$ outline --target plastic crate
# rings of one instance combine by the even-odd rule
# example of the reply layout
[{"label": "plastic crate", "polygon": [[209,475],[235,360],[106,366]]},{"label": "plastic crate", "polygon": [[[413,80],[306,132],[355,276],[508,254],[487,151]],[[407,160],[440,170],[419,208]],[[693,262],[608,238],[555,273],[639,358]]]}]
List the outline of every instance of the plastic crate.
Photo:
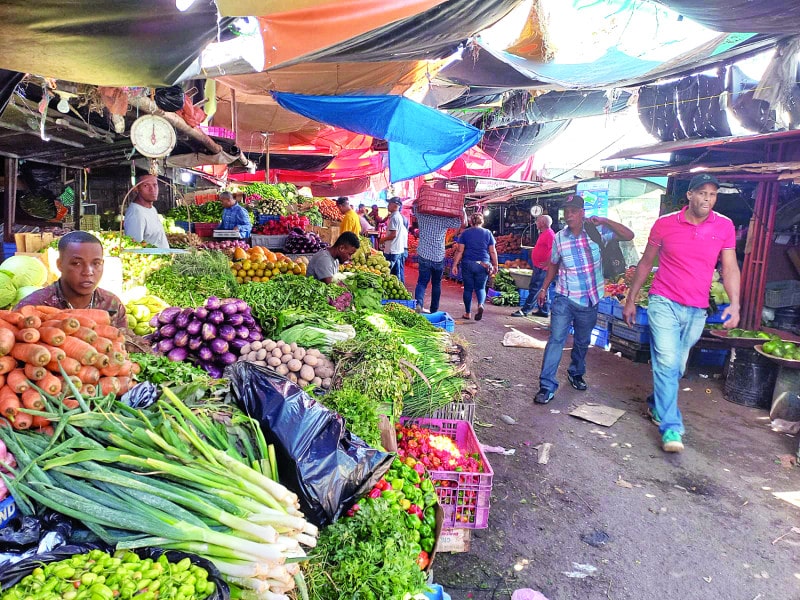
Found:
[{"label": "plastic crate", "polygon": [[288,235],[263,235],[251,234],[251,246],[259,246],[272,249],[282,250]]},{"label": "plastic crate", "polygon": [[767,282],[766,287],[764,305],[771,308],[779,308],[800,305],[800,281],[794,280]]},{"label": "plastic crate", "polygon": [[422,315],[435,327],[441,328],[450,333],[454,332],[455,322],[447,312],[440,311]]},{"label": "plastic crate", "polygon": [[519,254],[506,253],[498,254],[498,264],[503,265],[507,261],[513,261],[521,258]]},{"label": "plastic crate", "polygon": [[212,237],[214,230],[219,227],[220,223],[199,223],[197,222],[193,224],[196,235],[200,237]]},{"label": "plastic crate", "polygon": [[725,309],[730,305],[728,304],[722,304],[717,306],[718,310],[714,313],[708,316],[705,323],[712,324],[720,324],[724,322],[722,318],[722,314]]},{"label": "plastic crate", "polygon": [[200,125],[199,128],[200,130],[205,132],[208,136],[212,137],[223,138],[232,140],[236,140],[236,135],[234,131],[223,127],[209,126]]},{"label": "plastic crate", "polygon": [[650,348],[648,344],[642,344],[634,342],[618,337],[614,334],[609,336],[610,347],[610,351],[615,353],[619,352],[624,357],[636,363],[648,363],[650,360]]},{"label": "plastic crate", "polygon": [[596,323],[596,328],[601,329],[608,331],[611,331],[612,327],[613,317],[609,315],[605,314],[599,314],[598,312]]},{"label": "plastic crate", "polygon": [[407,423],[412,421],[421,427],[428,428],[434,433],[449,437],[463,453],[478,454],[484,469],[483,473],[447,471],[430,469],[429,473],[437,491],[439,502],[444,512],[443,528],[480,529],[487,528],[493,475],[492,469],[481,448],[471,424],[465,421],[436,419],[416,419],[400,418],[401,423]]},{"label": "plastic crate", "polygon": [[3,242],[3,259],[8,258],[14,255],[17,251],[17,247],[15,242],[7,243],[9,242]]},{"label": "plastic crate", "polygon": [[194,230],[193,226],[194,224],[187,221],[175,221],[176,226],[180,227],[185,230],[188,234],[189,233],[193,232]]},{"label": "plastic crate", "polygon": [[[610,335],[608,330],[597,327],[594,327],[590,335],[590,345],[606,349],[608,349],[610,342]],[[574,335],[574,330],[572,326],[569,330],[570,335]]]},{"label": "plastic crate", "polygon": [[273,215],[259,214],[257,218],[257,224],[263,225],[271,221],[280,221],[280,215]]},{"label": "plastic crate", "polygon": [[454,401],[432,412],[428,417],[434,419],[451,420],[466,421],[473,425],[476,406],[475,402]]},{"label": "plastic crate", "polygon": [[419,195],[416,204],[416,209],[418,213],[440,216],[451,217],[461,217],[464,209],[464,194],[460,192],[434,188],[429,186],[422,186],[419,191]]},{"label": "plastic crate", "polygon": [[501,293],[491,288],[488,288],[486,296],[488,300],[489,299],[496,297],[500,297]]},{"label": "plastic crate", "polygon": [[[636,324],[639,326],[647,326],[649,325],[647,313],[647,309],[639,306],[636,306]],[[621,320],[623,319],[624,304],[615,301],[613,315],[616,319]]]},{"label": "plastic crate", "polygon": [[638,325],[630,326],[620,319],[615,319],[612,323],[612,329],[615,336],[630,341],[642,344],[649,344],[650,340],[650,333],[649,326],[645,325]]},{"label": "plastic crate", "polygon": [[395,303],[400,304],[408,308],[412,309],[412,310],[416,308],[416,300],[413,299],[411,300],[389,299],[381,300],[381,304]]},{"label": "plastic crate", "polygon": [[608,297],[604,297],[599,300],[598,306],[598,313],[601,314],[613,316],[614,312],[615,305],[619,305],[619,302],[613,298]]},{"label": "plastic crate", "polygon": [[729,353],[729,349],[717,349],[693,348],[689,361],[690,366],[711,367],[723,367],[728,359]]},{"label": "plastic crate", "polygon": [[195,193],[194,199],[195,205],[201,205],[210,202],[215,202],[219,200],[218,194],[216,191],[211,193]]},{"label": "plastic crate", "polygon": [[9,496],[0,501],[0,528],[4,527],[17,515],[17,508],[13,497]]},{"label": "plastic crate", "polygon": [[428,584],[428,586],[432,590],[429,592],[423,592],[423,595],[429,600],[451,600],[451,596],[444,591],[441,585],[437,584]]}]

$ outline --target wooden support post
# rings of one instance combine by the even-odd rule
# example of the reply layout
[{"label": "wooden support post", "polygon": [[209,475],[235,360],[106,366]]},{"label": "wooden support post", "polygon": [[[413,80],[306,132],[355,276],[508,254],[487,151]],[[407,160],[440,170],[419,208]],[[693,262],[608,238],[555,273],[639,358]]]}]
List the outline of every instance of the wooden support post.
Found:
[{"label": "wooden support post", "polygon": [[75,199],[73,208],[73,212],[75,225],[75,230],[81,230],[81,217],[83,197],[84,181],[85,174],[83,169],[76,169],[74,182],[75,188]]},{"label": "wooden support post", "polygon": [[4,242],[14,242],[13,227],[15,223],[17,183],[18,171],[18,158],[5,158],[5,165],[4,209],[4,229],[3,236]]}]

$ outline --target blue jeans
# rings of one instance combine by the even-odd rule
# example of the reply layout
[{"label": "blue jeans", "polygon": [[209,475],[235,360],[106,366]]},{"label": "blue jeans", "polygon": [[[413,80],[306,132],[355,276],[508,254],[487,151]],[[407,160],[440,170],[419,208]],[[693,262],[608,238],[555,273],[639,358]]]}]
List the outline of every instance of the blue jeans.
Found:
[{"label": "blue jeans", "polygon": [[483,306],[486,298],[486,285],[488,278],[488,272],[482,265],[474,261],[462,260],[460,264],[464,287],[463,296],[463,301],[465,308],[467,314],[471,313],[472,297],[474,292],[477,298],[479,306]]},{"label": "blue jeans", "polygon": [[571,301],[565,296],[555,293],[551,304],[550,319],[550,335],[544,352],[540,377],[540,387],[554,393],[558,387],[557,372],[570,326],[574,328],[573,345],[568,373],[574,376],[584,376],[586,369],[585,358],[590,342],[591,333],[596,323],[597,317],[597,305],[586,307]]},{"label": "blue jeans", "polygon": [[404,253],[394,254],[384,253],[384,256],[389,263],[390,267],[390,274],[397,276],[400,281],[404,283]]},{"label": "blue jeans", "polygon": [[521,309],[523,313],[531,313],[537,306],[543,315],[549,314],[552,295],[554,291],[555,286],[554,282],[550,285],[546,295],[545,305],[538,307],[538,296],[547,274],[547,270],[534,267],[528,290],[528,296],[524,304]]},{"label": "blue jeans", "polygon": [[415,299],[418,307],[422,308],[424,305],[425,291],[430,280],[431,283],[431,295],[430,310],[432,313],[438,311],[441,292],[441,284],[444,267],[444,260],[438,261],[432,261],[419,257],[418,260],[418,278],[415,290]]},{"label": "blue jeans", "polygon": [[650,407],[655,409],[660,421],[659,431],[663,434],[667,429],[671,429],[682,435],[684,431],[682,416],[678,406],[679,381],[685,370],[690,351],[702,334],[707,315],[705,309],[682,305],[659,295],[651,295],[647,311],[651,338],[651,357],[654,387],[654,394],[647,400]]}]

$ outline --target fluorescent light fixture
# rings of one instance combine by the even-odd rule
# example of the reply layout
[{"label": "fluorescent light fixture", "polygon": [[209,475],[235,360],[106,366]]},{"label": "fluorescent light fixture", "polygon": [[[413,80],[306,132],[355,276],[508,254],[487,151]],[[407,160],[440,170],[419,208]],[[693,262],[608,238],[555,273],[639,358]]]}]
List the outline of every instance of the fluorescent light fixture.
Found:
[{"label": "fluorescent light fixture", "polygon": [[177,9],[182,12],[186,11],[193,5],[195,0],[175,0],[175,4]]}]

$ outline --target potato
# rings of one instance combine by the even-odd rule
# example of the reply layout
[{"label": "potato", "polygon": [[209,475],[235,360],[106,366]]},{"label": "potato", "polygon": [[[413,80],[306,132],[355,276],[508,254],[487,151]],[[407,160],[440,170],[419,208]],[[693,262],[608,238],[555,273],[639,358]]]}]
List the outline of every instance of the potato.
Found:
[{"label": "potato", "polygon": [[263,345],[264,344],[260,341],[254,341],[250,343],[251,349],[252,350],[258,350],[262,349]]},{"label": "potato", "polygon": [[326,378],[322,380],[322,386],[325,390],[326,389],[330,388],[331,384],[331,378]]},{"label": "potato", "polygon": [[295,383],[297,383],[297,379],[298,379],[295,373],[290,372],[289,374],[288,372],[287,378],[291,381]]},{"label": "potato", "polygon": [[281,358],[283,354],[282,350],[276,347],[271,351],[271,355],[274,357]]},{"label": "potato", "polygon": [[254,364],[261,366],[266,366],[266,362],[262,360],[263,361],[256,361]]},{"label": "potato", "polygon": [[299,371],[300,377],[308,381],[314,380],[315,374],[313,367],[306,365],[302,365]]},{"label": "potato", "polygon": [[263,348],[256,351],[256,360],[260,361],[264,361],[265,360],[267,356],[267,351]]},{"label": "potato", "polygon": [[288,367],[284,364],[282,364],[275,368],[275,370],[279,375],[286,376],[289,372]]},{"label": "potato", "polygon": [[241,348],[240,353],[240,355],[245,356],[251,351],[251,347],[250,344],[246,344]]},{"label": "potato", "polygon": [[309,382],[304,379],[301,377],[302,378],[298,378],[297,383],[300,387],[305,387],[309,385]]},{"label": "potato", "polygon": [[276,348],[277,344],[272,340],[266,340],[263,347],[269,352],[270,352]]},{"label": "potato", "polygon": [[322,379],[321,379],[318,377],[314,377],[311,382],[313,385],[317,387],[321,387],[322,383]]},{"label": "potato", "polygon": [[267,361],[268,366],[276,367],[282,364],[280,358],[279,358],[272,356]]},{"label": "potato", "polygon": [[281,362],[285,364],[286,363],[291,362],[289,361],[294,360],[293,356],[289,353],[281,355]]},{"label": "potato", "polygon": [[246,360],[250,362],[254,362],[257,358],[257,353],[256,351],[252,351],[250,352],[249,352],[246,358]]},{"label": "potato", "polygon": [[294,358],[299,360],[303,359],[306,353],[306,351],[302,348],[297,348],[293,353]]},{"label": "potato", "polygon": [[324,365],[323,367],[318,367],[314,370],[321,379],[331,378],[333,374],[333,369]]},{"label": "potato", "polygon": [[292,358],[292,359],[288,361],[287,366],[291,372],[296,372],[300,371],[303,365],[302,364],[299,360]]},{"label": "potato", "polygon": [[316,348],[312,348],[307,350],[307,352],[313,356],[318,358],[319,357],[321,356],[321,352],[317,349]]},{"label": "potato", "polygon": [[298,348],[298,347],[295,341],[290,344],[291,351],[293,352],[297,350]]},{"label": "potato", "polygon": [[283,354],[291,354],[293,351],[290,345],[282,342],[280,346],[281,350],[282,350]]},{"label": "potato", "polygon": [[306,353],[306,354],[303,358],[303,362],[308,365],[312,367],[315,367],[318,363],[319,362],[317,358],[311,354],[310,353]]}]

